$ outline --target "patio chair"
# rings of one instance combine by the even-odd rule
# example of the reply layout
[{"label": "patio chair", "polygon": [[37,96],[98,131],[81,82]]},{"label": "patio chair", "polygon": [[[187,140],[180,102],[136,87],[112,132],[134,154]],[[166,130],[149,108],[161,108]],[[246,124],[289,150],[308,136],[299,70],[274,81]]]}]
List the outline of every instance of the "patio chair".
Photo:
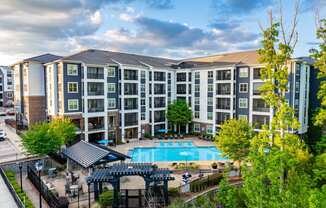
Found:
[{"label": "patio chair", "polygon": [[184,139],[184,135],[182,134],[180,134],[180,139]]},{"label": "patio chair", "polygon": [[173,135],[169,135],[168,139],[173,139],[174,138]]},{"label": "patio chair", "polygon": [[67,182],[65,185],[65,195],[71,196],[69,195],[71,195],[70,186]]}]

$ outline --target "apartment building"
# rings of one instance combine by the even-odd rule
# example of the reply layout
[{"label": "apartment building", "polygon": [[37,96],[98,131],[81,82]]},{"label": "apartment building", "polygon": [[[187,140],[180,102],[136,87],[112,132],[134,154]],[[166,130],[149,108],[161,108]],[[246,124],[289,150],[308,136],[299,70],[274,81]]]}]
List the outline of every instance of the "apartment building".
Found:
[{"label": "apartment building", "polygon": [[[108,51],[90,49],[68,56],[54,59],[45,63],[45,77],[39,75],[36,79],[44,79],[38,83],[43,86],[42,94],[46,100],[44,109],[48,119],[59,117],[69,117],[78,126],[81,139],[91,142],[102,139],[109,139],[118,142],[126,142],[144,137],[145,132],[154,135],[159,129],[174,129],[165,116],[168,104],[177,99],[182,99],[187,102],[193,113],[193,121],[181,128],[183,132],[204,132],[213,134],[217,132],[222,123],[229,118],[246,118],[259,131],[264,124],[269,124],[273,115],[273,111],[263,100],[258,89],[264,83],[260,78],[260,70],[263,66],[258,61],[258,55],[256,51],[239,52],[182,60],[175,60]],[[312,68],[310,59],[300,58],[293,59],[289,67],[289,90],[286,95],[290,105],[294,108],[301,125],[297,133],[301,134],[307,132],[308,122],[309,90],[311,82],[310,72]],[[26,81],[32,78],[22,79]]]},{"label": "apartment building", "polygon": [[60,56],[49,54],[44,54],[39,56],[28,58],[11,65],[14,75],[14,104],[16,112],[16,121],[19,126],[27,126],[37,122],[46,120],[46,114],[45,81],[44,64],[54,60],[60,58]]},{"label": "apartment building", "polygon": [[12,107],[13,105],[14,94],[13,87],[13,77],[12,72],[8,66],[0,66],[0,107]]}]

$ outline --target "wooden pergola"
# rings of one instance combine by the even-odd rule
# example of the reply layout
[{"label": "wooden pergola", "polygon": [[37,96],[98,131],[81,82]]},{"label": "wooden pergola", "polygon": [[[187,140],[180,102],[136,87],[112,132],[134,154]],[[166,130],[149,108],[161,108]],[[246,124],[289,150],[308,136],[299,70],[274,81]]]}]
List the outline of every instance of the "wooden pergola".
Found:
[{"label": "wooden pergola", "polygon": [[163,186],[164,200],[165,204],[168,204],[168,181],[175,179],[171,175],[172,171],[168,169],[162,168],[158,168],[157,166],[150,163],[116,163],[111,166],[106,168],[97,169],[86,179],[89,186],[92,182],[94,186],[94,191],[95,199],[97,199],[102,192],[102,183],[109,183],[112,185],[114,198],[112,207],[119,207],[120,178],[124,176],[140,176],[144,179],[145,183],[145,196],[147,195],[149,190],[150,186],[155,186],[158,184],[163,182]]}]

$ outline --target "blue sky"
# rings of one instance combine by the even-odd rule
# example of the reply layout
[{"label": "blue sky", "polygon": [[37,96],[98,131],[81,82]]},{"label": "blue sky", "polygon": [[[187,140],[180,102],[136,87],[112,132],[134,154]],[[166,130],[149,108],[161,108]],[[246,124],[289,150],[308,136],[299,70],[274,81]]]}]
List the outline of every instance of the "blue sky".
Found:
[{"label": "blue sky", "polygon": [[[84,49],[93,48],[166,57],[177,59],[208,55],[225,52],[249,50],[259,48],[261,35],[259,25],[267,25],[267,11],[271,9],[276,19],[279,15],[279,0],[130,0],[2,0],[0,7],[0,65],[6,65],[27,57],[49,52],[60,55],[67,55]],[[315,47],[318,42],[315,38],[315,12],[318,8],[320,18],[326,18],[326,0],[301,0],[299,23],[297,28],[299,36],[298,42],[295,52],[295,56],[307,56],[310,48]],[[283,9],[287,22],[287,28],[289,28],[295,0],[283,0]]]}]

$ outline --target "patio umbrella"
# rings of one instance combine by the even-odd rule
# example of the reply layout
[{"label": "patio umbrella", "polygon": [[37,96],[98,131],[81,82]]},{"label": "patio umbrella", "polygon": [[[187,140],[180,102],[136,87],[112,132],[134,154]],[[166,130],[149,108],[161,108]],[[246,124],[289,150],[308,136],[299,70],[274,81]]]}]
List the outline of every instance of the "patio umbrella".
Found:
[{"label": "patio umbrella", "polygon": [[169,131],[166,129],[160,129],[156,132],[163,133],[167,133]]},{"label": "patio umbrella", "polygon": [[106,145],[110,142],[107,140],[103,139],[96,142],[99,144]]}]

